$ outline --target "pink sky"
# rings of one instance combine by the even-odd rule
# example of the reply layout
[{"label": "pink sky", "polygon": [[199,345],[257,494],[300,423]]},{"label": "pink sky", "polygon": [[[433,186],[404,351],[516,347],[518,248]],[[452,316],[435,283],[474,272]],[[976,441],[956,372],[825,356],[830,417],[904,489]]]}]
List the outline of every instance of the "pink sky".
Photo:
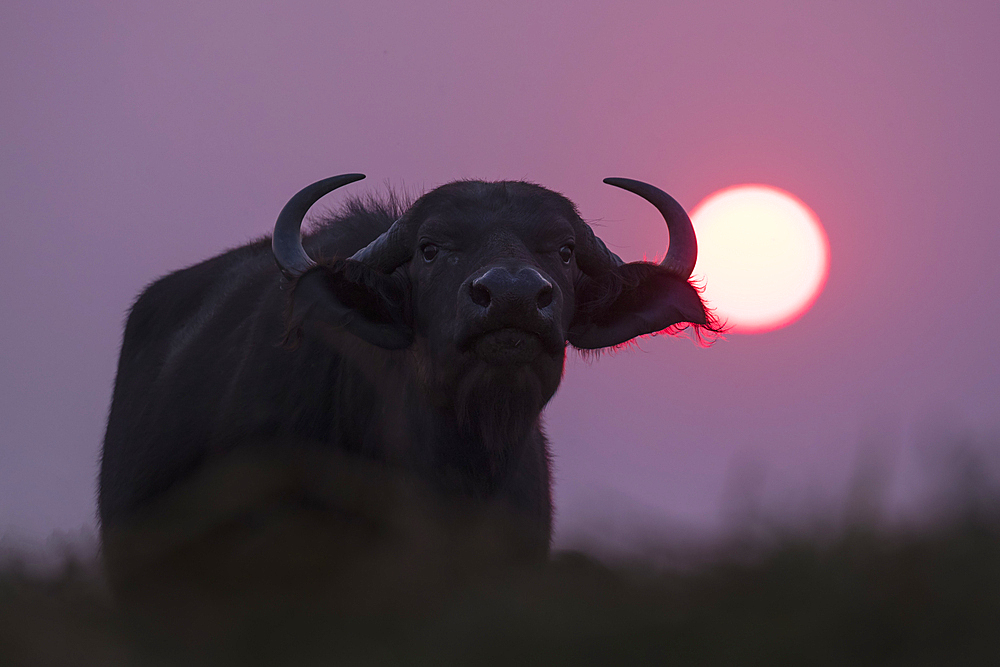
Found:
[{"label": "pink sky", "polygon": [[556,458],[556,496],[561,537],[606,498],[617,498],[696,525],[716,526],[727,484],[747,461],[759,461],[766,471],[765,500],[777,511],[801,512],[804,502],[841,498],[861,442],[874,438],[899,447],[895,495],[908,503],[920,496],[919,460],[936,460],[924,436],[942,423],[963,433],[1000,433],[1000,297],[1000,186],[1000,6],[994,1],[954,3],[786,2],[425,2],[176,3],[49,2],[13,0],[0,23],[0,121],[3,129],[0,260],[7,278],[0,294],[0,530],[36,535],[94,525],[95,476],[125,311],[137,293],[156,277],[268,232],[281,206],[301,185],[350,170],[369,174],[354,193],[391,186],[418,191],[457,178],[530,179],[569,195],[614,250],[628,261],[662,253],[667,236],[651,207],[600,182],[604,176],[625,176],[657,183],[690,209],[711,192],[740,182],[767,183],[796,194],[820,216],[831,242],[831,271],[825,290],[809,313],[788,328],[758,336],[733,336],[708,349],[664,336],[589,363],[571,355],[563,385],[547,411],[546,424]]}]

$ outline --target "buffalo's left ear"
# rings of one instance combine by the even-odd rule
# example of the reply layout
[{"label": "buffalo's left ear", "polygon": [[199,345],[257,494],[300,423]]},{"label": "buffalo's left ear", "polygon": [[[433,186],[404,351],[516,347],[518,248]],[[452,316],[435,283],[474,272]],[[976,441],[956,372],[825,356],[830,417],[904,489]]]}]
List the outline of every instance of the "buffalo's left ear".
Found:
[{"label": "buffalo's left ear", "polygon": [[583,276],[577,287],[576,299],[577,303],[576,313],[568,335],[568,342],[580,349],[594,349],[617,346],[641,335],[659,332],[680,323],[711,326],[711,319],[697,290],[687,281],[659,265],[645,262],[635,262],[615,267],[609,275],[598,277]]}]

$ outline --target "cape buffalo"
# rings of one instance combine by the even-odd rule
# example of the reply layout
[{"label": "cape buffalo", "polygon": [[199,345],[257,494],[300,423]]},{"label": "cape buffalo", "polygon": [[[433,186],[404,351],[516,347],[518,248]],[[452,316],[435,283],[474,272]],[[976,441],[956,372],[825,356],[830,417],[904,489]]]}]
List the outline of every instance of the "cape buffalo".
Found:
[{"label": "cape buffalo", "polygon": [[[275,526],[298,525],[306,535],[327,534],[330,550],[380,543],[404,551],[420,541],[458,534],[467,537],[500,516],[505,529],[492,533],[490,548],[514,558],[543,558],[548,552],[551,530],[550,459],[539,416],[561,381],[567,344],[583,350],[613,348],[642,335],[694,325],[711,329],[716,325],[689,279],[696,257],[696,237],[686,212],[671,196],[646,183],[618,178],[604,181],[645,198],[664,216],[670,235],[669,251],[661,262],[624,262],[604,245],[565,196],[529,182],[456,181],[436,188],[410,203],[355,199],[303,238],[299,230],[306,212],[321,196],[364,176],[347,173],[312,184],[295,195],[280,213],[273,234],[157,280],[135,301],[126,324],[101,463],[99,509],[107,567],[118,575],[151,554],[177,553],[201,539],[212,545],[200,553],[225,554],[228,569],[290,539]],[[406,528],[400,516],[420,513],[419,528]],[[267,536],[245,547],[250,534]]]}]

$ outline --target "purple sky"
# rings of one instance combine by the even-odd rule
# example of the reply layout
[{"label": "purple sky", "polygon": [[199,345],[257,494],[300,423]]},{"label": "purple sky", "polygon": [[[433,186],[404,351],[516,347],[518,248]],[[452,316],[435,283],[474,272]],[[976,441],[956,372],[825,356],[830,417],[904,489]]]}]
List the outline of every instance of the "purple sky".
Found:
[{"label": "purple sky", "polygon": [[663,336],[590,363],[571,353],[563,385],[545,415],[556,459],[556,497],[561,535],[612,497],[706,528],[717,525],[729,481],[762,465],[768,506],[793,512],[843,496],[861,442],[876,440],[897,450],[895,496],[910,503],[920,495],[919,461],[936,460],[925,434],[943,424],[962,433],[1000,432],[1000,223],[1000,39],[1000,3],[986,2],[694,2],[672,3],[521,2],[75,3],[8,0],[0,22],[1,262],[6,277],[0,298],[0,530],[39,536],[94,524],[97,463],[126,308],[144,284],[268,231],[285,200],[307,183],[341,172],[367,172],[354,194],[391,185],[419,191],[456,178],[530,179],[569,195],[610,246],[628,261],[661,253],[667,237],[651,206],[601,183],[605,176],[625,176],[657,183],[690,209],[714,190],[744,182],[769,183],[798,195],[819,215],[830,237],[830,280],[811,312],[786,329],[757,336],[732,336],[710,348]]}]

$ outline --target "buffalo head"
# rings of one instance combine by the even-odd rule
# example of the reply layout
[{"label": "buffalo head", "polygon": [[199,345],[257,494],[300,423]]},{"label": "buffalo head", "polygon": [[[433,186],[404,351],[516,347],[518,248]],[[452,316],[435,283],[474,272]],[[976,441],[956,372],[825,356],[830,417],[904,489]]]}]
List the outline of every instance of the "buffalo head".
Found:
[{"label": "buffalo head", "polygon": [[475,394],[494,403],[525,400],[526,413],[537,412],[557,389],[562,373],[566,344],[588,350],[618,346],[640,335],[658,332],[682,323],[711,324],[697,290],[688,283],[697,253],[693,228],[685,211],[673,198],[651,185],[628,179],[606,179],[606,183],[631,191],[653,204],[664,217],[672,242],[661,263],[625,263],[605,246],[581,217],[573,203],[561,195],[532,183],[460,181],[441,186],[418,198],[386,232],[350,257],[316,263],[303,249],[299,230],[305,213],[322,195],[364,176],[349,173],[312,184],[293,197],[279,216],[273,238],[274,257],[285,276],[294,281],[292,317],[293,326],[318,325],[349,333],[382,349],[413,351],[425,373],[420,388],[430,395],[442,390],[440,405],[460,408]]}]

